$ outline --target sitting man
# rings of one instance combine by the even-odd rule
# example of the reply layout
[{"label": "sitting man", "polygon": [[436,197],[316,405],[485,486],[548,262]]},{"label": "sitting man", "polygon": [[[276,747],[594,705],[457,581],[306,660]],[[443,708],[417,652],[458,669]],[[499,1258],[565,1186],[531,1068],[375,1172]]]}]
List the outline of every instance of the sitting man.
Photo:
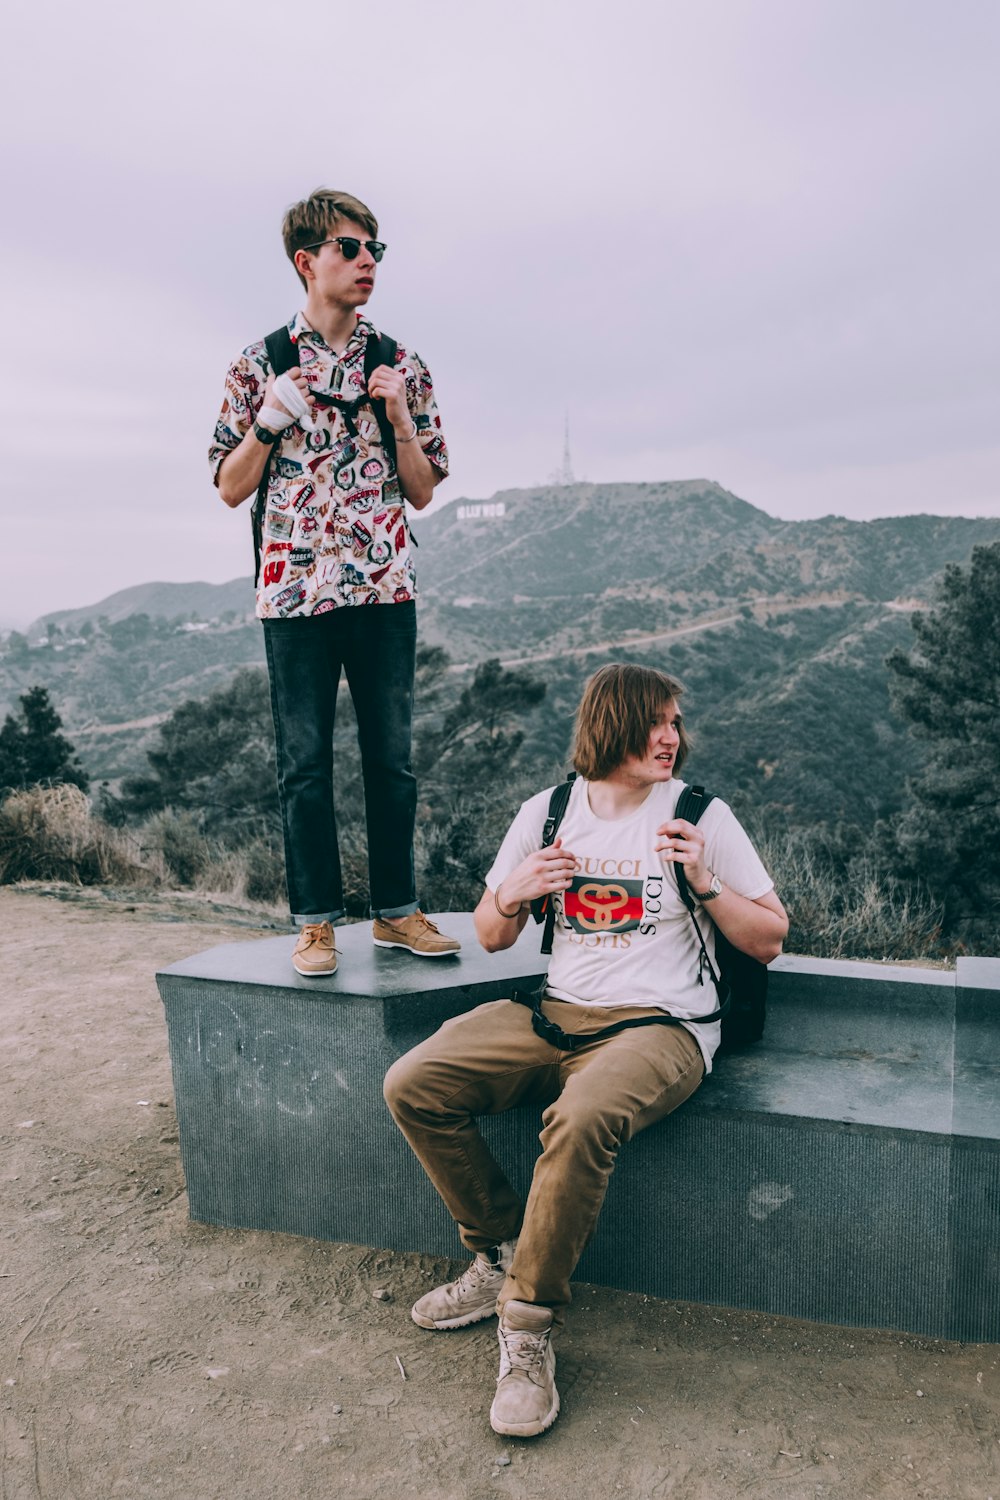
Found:
[{"label": "sitting man", "polygon": [[[556,902],[555,932],[538,1027],[586,1039],[573,1047],[538,1034],[530,1008],[507,1000],[488,1003],[450,1021],[393,1065],[384,1084],[388,1105],[475,1257],[461,1277],[420,1297],[411,1314],[422,1328],[450,1330],[499,1313],[500,1371],[490,1417],[494,1431],[524,1438],[549,1428],[560,1411],[551,1338],[570,1300],[570,1278],[596,1224],[620,1143],[677,1108],[700,1085],[720,1041],[720,1025],[693,1020],[717,1009],[715,988],[701,981],[703,958],[690,915],[667,871],[683,864],[706,945],[714,964],[714,922],[734,946],[767,963],[779,954],[788,923],[771,881],[742,826],[723,800],[711,801],[698,826],[673,816],[684,783],[677,778],[689,746],[678,705],[682,687],[663,672],[630,664],[604,666],[587,683],[577,716],[573,759],[578,773],[558,835],[549,848],[540,848],[551,793],[546,790],[523,803],[486,878],[486,889],[474,915],[478,937],[488,952],[511,947],[527,920],[531,900],[544,895]],[[523,1206],[478,1132],[475,1118],[525,1103],[543,1106],[541,1146],[527,1203]],[[616,1023],[669,1014],[675,1021],[604,1032]]]}]

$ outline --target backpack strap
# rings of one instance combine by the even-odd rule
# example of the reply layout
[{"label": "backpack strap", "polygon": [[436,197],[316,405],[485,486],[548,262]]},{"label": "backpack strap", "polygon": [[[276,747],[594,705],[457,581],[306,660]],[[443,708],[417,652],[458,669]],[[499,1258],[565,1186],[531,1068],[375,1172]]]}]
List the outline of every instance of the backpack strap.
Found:
[{"label": "backpack strap", "polygon": [[[254,582],[256,587],[259,580],[263,537],[263,523],[270,472],[275,449],[280,446],[280,439],[269,448],[251,512],[254,553]],[[292,338],[287,325],[283,325],[266,336],[264,341],[268,360],[273,374],[278,375],[285,373],[298,365],[297,344]]]},{"label": "backpack strap", "polygon": [[[395,340],[386,335],[380,335],[373,332],[367,338],[364,360],[364,370],[366,387],[375,369],[384,364],[394,369],[398,346]],[[385,399],[371,397],[370,399],[379,428],[383,449],[394,469],[397,455],[395,434],[387,412]]]},{"label": "backpack strap", "polygon": [[[681,867],[675,864],[674,868],[681,897],[692,918],[700,947],[698,982],[703,984],[703,973],[706,967],[716,987],[718,1007],[706,1015],[678,1018],[668,1012],[652,1017],[640,1017],[619,1021],[599,1031],[578,1038],[564,1032],[544,1016],[541,1007],[545,994],[544,982],[537,992],[527,994],[516,990],[511,996],[512,1000],[531,1009],[533,1030],[541,1037],[562,1050],[571,1050],[583,1044],[607,1038],[623,1030],[643,1025],[696,1023],[709,1024],[723,1019],[730,1009],[730,989],[720,973],[716,974],[709,957],[703,935],[694,913],[694,903]],[[552,844],[566,811],[576,773],[571,771],[565,781],[553,788],[542,836],[542,849]],[[684,787],[674,815],[696,823],[715,795],[699,787]],[[536,922],[546,922],[540,952],[551,955],[555,915],[555,906],[551,896],[544,896],[531,901],[531,912]]]},{"label": "backpack strap", "polygon": [[[697,824],[707,807],[715,798],[715,794],[710,792],[700,785],[686,785],[682,790],[674,812],[674,818]],[[684,904],[693,915],[695,903],[690,892],[684,868],[680,863],[674,863],[674,870],[679,893]]]},{"label": "backpack strap", "polygon": [[[698,983],[703,984],[703,974],[707,970],[714,984],[719,997],[720,1007],[714,1019],[720,1018],[728,1012],[730,1001],[729,987],[723,979],[720,971],[716,972],[709,957],[704,937],[695,913],[696,902],[689,886],[684,867],[675,861],[673,865],[679,895],[691,918],[700,948],[698,972]],[[675,818],[697,824],[708,805],[715,799],[715,795],[699,785],[688,785],[683,788],[674,813]]]},{"label": "backpack strap", "polygon": [[571,1052],[594,1042],[607,1039],[625,1030],[654,1024],[681,1025],[688,1021],[697,1022],[712,1021],[719,1018],[719,1011],[708,1017],[678,1018],[667,1011],[655,1016],[636,1017],[621,1020],[597,1031],[575,1034],[566,1032],[544,1014],[542,1007],[545,997],[544,983],[537,991],[529,992],[514,990],[510,997],[511,1001],[532,1010],[532,1027],[537,1035],[559,1050]]},{"label": "backpack strap", "polygon": [[[543,828],[541,848],[544,849],[552,845],[565,814],[577,772],[569,772],[565,781],[553,788],[550,798],[548,812]],[[551,954],[555,917],[555,905],[550,894],[536,898],[530,903],[531,913],[537,923],[545,922],[540,952],[545,955]]]},{"label": "backpack strap", "polygon": [[[385,363],[391,367],[395,364],[398,346],[392,338],[372,332],[367,338],[364,356],[365,388],[353,396],[345,396],[339,393],[312,391],[312,398],[318,406],[335,409],[341,414],[349,438],[357,438],[356,417],[363,406],[370,405],[377,422],[384,452],[394,468],[396,460],[396,439],[384,399],[370,396],[366,386],[376,368]],[[288,356],[283,348],[279,353],[283,363]],[[291,356],[293,365],[296,361],[294,352]]]},{"label": "backpack strap", "polygon": [[273,374],[277,376],[297,366],[299,362],[296,341],[292,339],[288,326],[283,325],[266,336],[264,341],[270,366]]}]

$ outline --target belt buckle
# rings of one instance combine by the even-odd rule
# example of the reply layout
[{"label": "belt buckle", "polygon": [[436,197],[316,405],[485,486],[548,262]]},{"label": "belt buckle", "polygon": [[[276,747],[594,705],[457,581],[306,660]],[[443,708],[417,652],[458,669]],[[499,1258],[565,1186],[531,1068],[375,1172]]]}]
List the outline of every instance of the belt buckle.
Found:
[{"label": "belt buckle", "polygon": [[567,1033],[556,1023],[545,1016],[541,1010],[540,1006],[534,1011],[533,1016],[536,1032],[551,1045],[562,1051],[574,1051],[579,1043],[578,1038]]}]

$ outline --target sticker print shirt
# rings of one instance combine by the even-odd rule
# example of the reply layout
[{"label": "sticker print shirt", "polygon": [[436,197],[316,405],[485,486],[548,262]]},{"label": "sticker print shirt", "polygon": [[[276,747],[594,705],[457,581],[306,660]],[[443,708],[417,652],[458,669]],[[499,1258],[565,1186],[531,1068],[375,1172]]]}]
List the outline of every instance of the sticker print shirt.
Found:
[{"label": "sticker print shirt", "polygon": [[[676,779],[653,786],[642,805],[625,818],[611,821],[597,818],[590,808],[587,782],[576,779],[559,833],[564,847],[577,857],[576,871],[569,890],[555,898],[556,918],[546,989],[551,997],[577,1004],[658,1007],[684,1018],[705,1015],[717,1009],[717,993],[709,976],[698,984],[700,951],[690,915],[681,900],[671,864],[655,852],[656,830],[672,817],[685,782]],[[706,862],[733,891],[757,900],[774,887],[748,836],[727,804],[717,797],[706,809],[698,825],[705,836]],[[551,792],[550,788],[522,804],[485,879],[493,892],[523,859],[540,847]],[[720,1039],[720,1024],[688,1026],[701,1046],[707,1072]],[[698,903],[696,913],[710,956],[715,963],[714,927],[707,910]]]},{"label": "sticker print shirt", "polygon": [[[404,602],[416,597],[412,539],[394,465],[384,451],[373,408],[365,402],[354,419],[355,436],[340,409],[322,406],[284,431],[272,457],[263,527],[256,614],[262,619],[317,614],[342,606]],[[287,327],[297,343],[300,365],[312,389],[350,398],[365,390],[364,352],[373,325],[362,317],[342,354],[338,356],[299,311]],[[214,483],[224,458],[243,440],[263,402],[264,387],[271,371],[263,339],[246,349],[228,370],[223,404],[209,454]],[[429,372],[414,351],[398,348],[395,367],[405,376],[408,405],[423,452],[442,475],[448,474],[447,451]]]}]

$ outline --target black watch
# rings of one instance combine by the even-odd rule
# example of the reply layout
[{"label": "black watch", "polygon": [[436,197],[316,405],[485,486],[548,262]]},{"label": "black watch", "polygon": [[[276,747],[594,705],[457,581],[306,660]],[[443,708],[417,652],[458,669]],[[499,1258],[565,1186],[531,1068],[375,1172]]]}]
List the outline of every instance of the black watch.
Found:
[{"label": "black watch", "polygon": [[260,442],[270,446],[275,444],[281,439],[281,433],[270,430],[255,420],[252,429],[255,435]]}]

